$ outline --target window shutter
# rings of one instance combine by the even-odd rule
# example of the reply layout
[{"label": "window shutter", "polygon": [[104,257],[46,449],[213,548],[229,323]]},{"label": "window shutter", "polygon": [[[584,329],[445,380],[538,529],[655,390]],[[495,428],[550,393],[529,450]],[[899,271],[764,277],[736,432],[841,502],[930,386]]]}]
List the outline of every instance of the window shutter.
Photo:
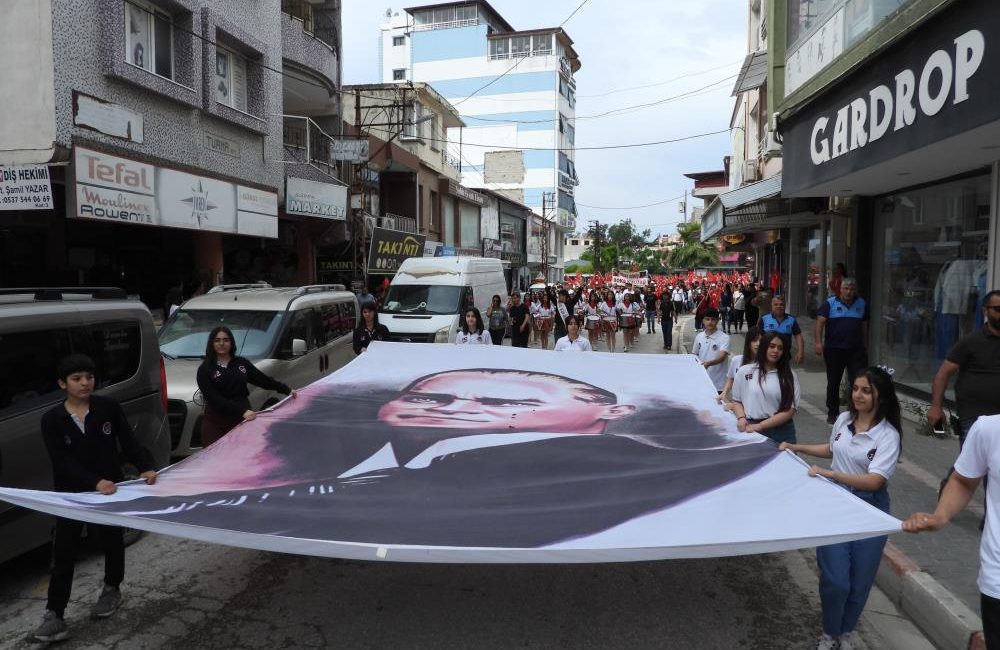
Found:
[{"label": "window shutter", "polygon": [[235,54],[230,56],[232,75],[233,107],[246,113],[247,109],[247,64],[246,59],[241,56]]}]

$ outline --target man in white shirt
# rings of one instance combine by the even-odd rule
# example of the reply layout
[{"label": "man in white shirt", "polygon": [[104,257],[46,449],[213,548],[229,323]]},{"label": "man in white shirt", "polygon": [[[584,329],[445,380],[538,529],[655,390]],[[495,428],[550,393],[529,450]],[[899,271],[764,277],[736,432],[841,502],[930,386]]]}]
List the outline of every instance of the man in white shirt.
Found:
[{"label": "man in white shirt", "polygon": [[992,480],[988,481],[986,497],[986,521],[980,548],[980,560],[981,566],[978,583],[981,594],[981,610],[985,640],[988,648],[1000,642],[1000,524],[995,520],[1000,506],[1000,415],[981,416],[972,426],[950,478],[933,513],[920,512],[912,514],[903,524],[903,530],[913,533],[939,530],[968,505],[981,480],[987,476]]},{"label": "man in white shirt", "polygon": [[691,353],[698,357],[702,365],[706,370],[717,391],[722,392],[726,381],[727,366],[726,361],[729,355],[730,345],[730,336],[718,329],[719,313],[717,309],[708,309],[703,318],[703,330],[697,334]]}]

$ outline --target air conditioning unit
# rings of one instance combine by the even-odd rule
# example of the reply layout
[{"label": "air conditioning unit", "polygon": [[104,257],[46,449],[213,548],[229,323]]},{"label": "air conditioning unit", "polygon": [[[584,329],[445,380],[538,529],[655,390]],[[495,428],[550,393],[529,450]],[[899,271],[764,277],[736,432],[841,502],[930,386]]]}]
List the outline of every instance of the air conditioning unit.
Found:
[{"label": "air conditioning unit", "polygon": [[772,129],[766,129],[763,137],[760,143],[760,149],[759,153],[762,158],[770,158],[780,156],[782,151],[782,144],[778,142]]},{"label": "air conditioning unit", "polygon": [[747,183],[756,181],[760,178],[758,162],[754,160],[744,161],[743,170],[743,182]]}]

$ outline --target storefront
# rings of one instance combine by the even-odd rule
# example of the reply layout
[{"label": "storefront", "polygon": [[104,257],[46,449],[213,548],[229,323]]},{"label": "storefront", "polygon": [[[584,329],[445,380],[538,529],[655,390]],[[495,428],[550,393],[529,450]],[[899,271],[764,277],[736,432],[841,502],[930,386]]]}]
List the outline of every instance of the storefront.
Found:
[{"label": "storefront", "polygon": [[[919,394],[929,393],[933,376],[951,345],[961,336],[983,325],[982,296],[998,284],[997,190],[1000,185],[997,160],[1000,155],[1000,108],[993,91],[1000,58],[986,54],[1000,43],[1000,3],[956,2],[780,123],[784,136],[785,192],[798,196],[819,194],[853,197],[859,206],[855,229],[847,235],[858,251],[855,273],[871,306],[870,361],[894,367],[896,383]],[[820,233],[816,248],[829,245]]]},{"label": "storefront", "polygon": [[505,263],[505,274],[509,289],[525,289],[530,283],[530,272],[527,266],[526,243],[526,216],[528,212],[527,208],[511,203],[500,201],[499,232],[502,251],[501,258]]},{"label": "storefront", "polygon": [[481,256],[482,237],[481,228],[481,211],[486,202],[486,198],[483,194],[463,186],[452,180],[442,180],[440,184],[443,245],[455,248],[456,254],[466,256]]},{"label": "storefront", "polygon": [[279,236],[277,193],[270,190],[154,164],[77,145],[74,150],[67,195],[63,202],[66,216],[64,233],[65,269],[75,275],[78,283],[119,286],[138,296],[153,309],[159,308],[169,288],[180,285],[186,296],[225,280],[226,250],[254,248]]}]

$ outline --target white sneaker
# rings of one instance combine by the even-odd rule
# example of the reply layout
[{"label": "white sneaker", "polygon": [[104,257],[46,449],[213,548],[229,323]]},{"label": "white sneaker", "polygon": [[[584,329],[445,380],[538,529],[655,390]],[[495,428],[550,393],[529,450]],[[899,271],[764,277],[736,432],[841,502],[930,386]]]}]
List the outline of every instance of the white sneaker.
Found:
[{"label": "white sneaker", "polygon": [[816,650],[840,650],[841,646],[839,640],[826,634],[823,634],[817,643]]},{"label": "white sneaker", "polygon": [[849,632],[839,636],[839,650],[858,650],[862,647],[855,633],[856,632]]}]

